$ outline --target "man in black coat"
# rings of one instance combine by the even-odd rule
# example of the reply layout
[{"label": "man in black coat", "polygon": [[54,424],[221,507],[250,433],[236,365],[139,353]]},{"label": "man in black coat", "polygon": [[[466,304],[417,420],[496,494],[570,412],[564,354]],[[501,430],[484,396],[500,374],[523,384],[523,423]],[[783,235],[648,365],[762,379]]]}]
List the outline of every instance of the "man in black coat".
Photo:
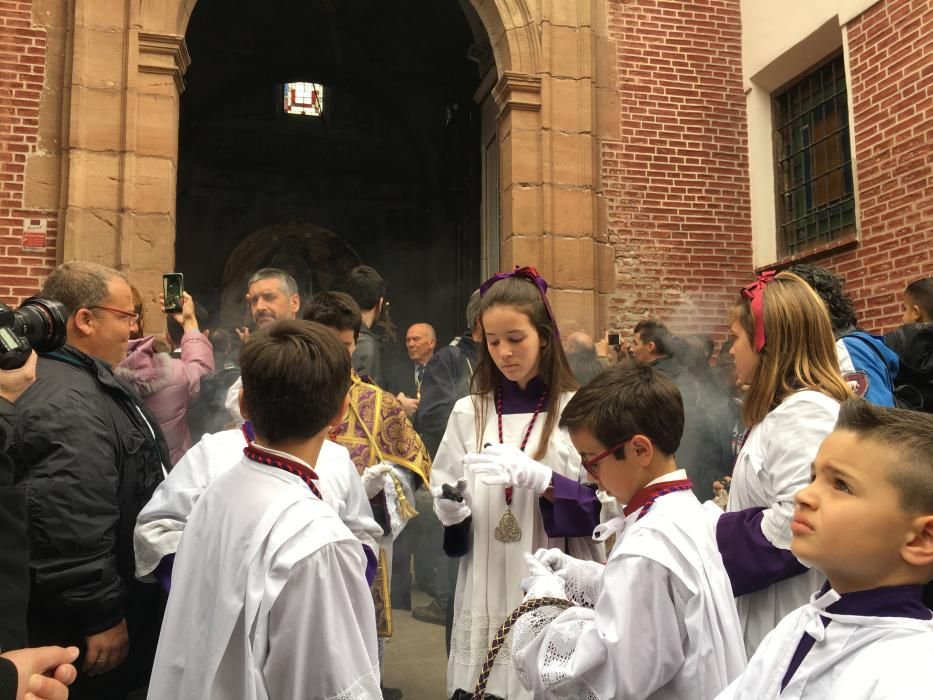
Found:
[{"label": "man in black coat", "polygon": [[140,400],[111,374],[111,366],[122,360],[137,319],[128,282],[120,272],[93,263],[69,262],[54,269],[40,295],[61,302],[68,312],[66,345],[39,358],[36,383],[23,393],[16,405],[16,426],[9,454],[26,476],[26,501],[30,550],[29,568],[30,584],[27,628],[30,645],[75,645],[82,649],[79,676],[72,690],[72,698],[118,699],[147,684],[159,632],[164,596],[157,585],[138,582],[134,577],[133,530],[137,516],[171,464],[161,431]]}]

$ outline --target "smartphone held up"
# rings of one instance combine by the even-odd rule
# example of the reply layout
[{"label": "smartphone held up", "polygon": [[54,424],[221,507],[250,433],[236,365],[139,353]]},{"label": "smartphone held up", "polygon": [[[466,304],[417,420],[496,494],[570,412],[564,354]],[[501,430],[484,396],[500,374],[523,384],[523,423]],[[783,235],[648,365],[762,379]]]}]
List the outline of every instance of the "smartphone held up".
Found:
[{"label": "smartphone held up", "polygon": [[182,311],[184,288],[183,273],[163,273],[163,309],[165,313],[181,313]]}]

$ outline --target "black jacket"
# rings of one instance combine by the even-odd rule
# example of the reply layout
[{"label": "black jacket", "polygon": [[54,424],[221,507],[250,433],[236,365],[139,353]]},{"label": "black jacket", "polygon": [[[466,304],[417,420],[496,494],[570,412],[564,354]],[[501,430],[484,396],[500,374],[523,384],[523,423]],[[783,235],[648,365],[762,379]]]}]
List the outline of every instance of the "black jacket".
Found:
[{"label": "black jacket", "polygon": [[414,425],[433,458],[444,435],[451,412],[457,400],[469,394],[470,381],[477,362],[478,346],[469,333],[465,333],[450,344],[436,352],[428,362],[422,379],[420,400],[414,421]]},{"label": "black jacket", "polygon": [[373,383],[382,387],[384,379],[382,375],[382,341],[373,331],[365,326],[361,327],[355,350],[352,356],[352,367],[359,374],[367,378]]},{"label": "black jacket", "polygon": [[21,475],[15,472],[13,463],[5,452],[15,416],[13,405],[0,397],[0,652],[24,647],[26,643],[26,607],[28,596],[28,550],[26,530],[25,497]]},{"label": "black jacket", "polygon": [[133,647],[135,634],[151,634],[151,625],[160,622],[146,619],[155,611],[158,586],[136,582],[132,536],[136,517],[163,478],[163,466],[170,467],[169,453],[157,423],[139,399],[112,375],[109,365],[67,346],[38,360],[36,382],[16,401],[17,423],[10,455],[26,473],[26,500],[30,549],[29,643],[80,644],[85,636],[107,630],[126,617]]}]

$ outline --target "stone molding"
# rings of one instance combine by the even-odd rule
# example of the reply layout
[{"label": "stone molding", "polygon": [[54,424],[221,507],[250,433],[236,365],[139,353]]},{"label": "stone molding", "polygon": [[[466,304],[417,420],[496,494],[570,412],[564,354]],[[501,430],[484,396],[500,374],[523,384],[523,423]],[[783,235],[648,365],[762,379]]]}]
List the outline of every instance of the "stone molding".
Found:
[{"label": "stone molding", "polygon": [[184,87],[183,77],[191,62],[184,36],[156,34],[141,32],[138,35],[139,49],[139,71],[144,73],[168,75],[172,76],[179,94],[183,93]]},{"label": "stone molding", "polygon": [[541,108],[541,97],[542,77],[505,71],[493,90],[493,96],[500,108],[497,119],[501,121],[512,110],[539,112]]}]

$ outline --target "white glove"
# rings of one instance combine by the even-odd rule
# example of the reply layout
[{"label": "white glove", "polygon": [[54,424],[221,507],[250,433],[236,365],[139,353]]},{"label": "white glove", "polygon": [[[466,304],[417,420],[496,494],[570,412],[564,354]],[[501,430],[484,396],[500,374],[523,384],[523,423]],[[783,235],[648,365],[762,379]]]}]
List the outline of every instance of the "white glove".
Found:
[{"label": "white glove", "polygon": [[522,581],[522,589],[526,594],[524,600],[535,598],[548,597],[567,599],[564,582],[561,578],[553,573],[533,555],[526,552],[523,556],[529,569],[530,576]]},{"label": "white glove", "polygon": [[456,485],[445,484],[452,488],[464,499],[460,502],[444,497],[443,487],[432,487],[431,492],[434,498],[433,509],[442,525],[447,527],[459,524],[471,515],[472,499],[466,478],[460,478]]},{"label": "white glove", "polygon": [[536,551],[533,556],[540,563],[551,573],[564,578],[569,567],[578,560],[568,555],[561,550],[556,548],[548,549],[541,548]]},{"label": "white glove", "polygon": [[378,463],[365,469],[361,476],[367,498],[372,499],[385,487],[388,479],[387,475],[392,469],[391,465],[384,463]]},{"label": "white glove", "polygon": [[511,445],[495,444],[485,448],[483,452],[467,454],[462,460],[482,482],[488,485],[516,486],[531,489],[537,494],[541,494],[550,486],[553,476],[552,470],[532,459],[519,449]]}]

